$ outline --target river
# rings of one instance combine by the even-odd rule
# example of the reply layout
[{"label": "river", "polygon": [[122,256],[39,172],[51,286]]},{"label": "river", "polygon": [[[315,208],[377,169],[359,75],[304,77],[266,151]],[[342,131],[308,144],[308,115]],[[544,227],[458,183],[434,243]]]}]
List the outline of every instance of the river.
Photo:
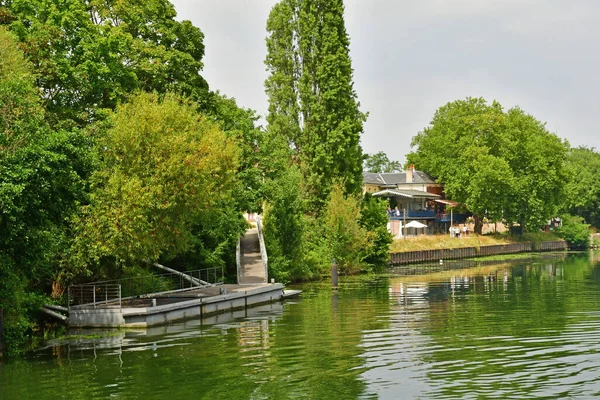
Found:
[{"label": "river", "polygon": [[588,398],[600,395],[600,261],[594,252],[564,255],[544,254],[533,258],[480,263],[468,262],[443,264],[437,272],[426,273],[424,268],[396,270],[389,274],[344,278],[336,291],[327,282],[302,285],[303,294],[299,298],[201,322],[197,320],[143,331],[118,332],[51,342],[27,356],[0,362],[0,399],[78,399],[101,398],[134,399],[306,399],[519,398]]}]

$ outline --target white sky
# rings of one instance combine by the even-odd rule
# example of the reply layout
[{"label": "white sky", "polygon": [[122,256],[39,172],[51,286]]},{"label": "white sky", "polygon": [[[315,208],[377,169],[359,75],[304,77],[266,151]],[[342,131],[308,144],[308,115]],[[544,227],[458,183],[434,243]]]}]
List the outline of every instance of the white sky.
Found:
[{"label": "white sky", "polygon": [[[366,153],[385,151],[390,158],[403,162],[410,149],[411,137],[428,125],[435,110],[447,102],[471,96],[497,100],[507,109],[516,105],[547,124],[548,129],[576,146],[585,145],[600,149],[600,134],[597,126],[600,114],[600,0],[346,0],[346,28],[350,36],[355,86],[361,106],[369,115],[361,142]],[[236,98],[239,105],[257,110],[263,116],[267,110],[267,98],[264,91],[266,19],[276,0],[172,0],[180,19],[189,19],[205,33],[204,76],[212,89]]]}]

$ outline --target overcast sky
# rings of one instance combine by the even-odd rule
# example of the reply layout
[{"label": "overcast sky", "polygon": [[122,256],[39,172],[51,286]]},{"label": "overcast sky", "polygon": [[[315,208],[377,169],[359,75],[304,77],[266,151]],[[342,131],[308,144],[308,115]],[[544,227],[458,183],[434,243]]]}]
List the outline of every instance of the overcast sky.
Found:
[{"label": "overcast sky", "polygon": [[[347,30],[350,36],[355,86],[361,106],[369,115],[361,142],[366,153],[385,151],[391,159],[402,161],[410,150],[411,137],[428,125],[435,110],[447,102],[471,96],[497,100],[507,109],[516,105],[547,124],[547,128],[575,146],[584,145],[600,149],[600,134],[597,124],[600,116],[600,0],[347,0],[345,17]],[[179,19],[189,19],[204,32],[206,49],[204,75],[212,89],[236,98],[239,105],[257,110],[263,116],[267,110],[267,98],[264,91],[266,19],[276,0],[173,0]]]}]

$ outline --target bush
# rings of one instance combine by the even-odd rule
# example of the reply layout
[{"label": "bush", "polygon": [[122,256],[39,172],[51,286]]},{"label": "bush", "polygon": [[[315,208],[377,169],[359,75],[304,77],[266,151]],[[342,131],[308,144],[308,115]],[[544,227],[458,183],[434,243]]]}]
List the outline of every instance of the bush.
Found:
[{"label": "bush", "polygon": [[305,270],[302,260],[302,255],[304,224],[304,205],[301,194],[301,173],[297,167],[290,167],[282,175],[268,184],[266,188],[267,194],[267,202],[264,212],[264,230],[265,242],[269,259],[269,276],[283,282],[293,280],[307,279],[309,273]]},{"label": "bush", "polygon": [[564,215],[562,218],[562,226],[556,230],[557,234],[568,242],[570,246],[578,248],[588,248],[590,244],[590,225],[585,223],[584,219],[578,216]]},{"label": "bush", "polygon": [[336,258],[340,272],[348,274],[360,272],[365,266],[365,256],[370,253],[376,235],[360,225],[361,215],[361,203],[359,198],[354,196],[344,196],[343,189],[340,184],[334,184],[330,197],[323,216],[324,235],[331,258]]},{"label": "bush", "polygon": [[361,206],[361,210],[360,225],[368,231],[374,236],[373,245],[365,249],[364,261],[370,267],[386,266],[390,260],[389,250],[393,239],[391,234],[387,228],[388,219],[386,213],[387,204],[385,200],[372,197],[368,192],[363,199]]}]

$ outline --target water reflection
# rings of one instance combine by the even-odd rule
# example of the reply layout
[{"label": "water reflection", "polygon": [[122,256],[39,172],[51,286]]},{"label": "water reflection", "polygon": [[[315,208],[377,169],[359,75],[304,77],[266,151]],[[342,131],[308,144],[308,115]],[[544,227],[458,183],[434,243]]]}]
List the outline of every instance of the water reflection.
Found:
[{"label": "water reflection", "polygon": [[590,263],[586,254],[553,262],[535,261],[458,270],[447,270],[429,274],[419,274],[395,278],[390,283],[390,299],[394,305],[389,317],[391,324],[386,332],[365,332],[363,341],[366,372],[363,376],[370,390],[382,398],[394,398],[401,392],[412,398],[471,398],[490,397],[501,398],[562,397],[593,396],[599,393],[600,351],[600,300],[597,294],[600,288],[597,263]]},{"label": "water reflection", "polygon": [[210,321],[193,320],[159,328],[53,342],[30,357],[0,365],[0,398],[160,398],[167,397],[221,399],[372,398],[480,398],[591,397],[600,394],[600,267],[597,255],[584,253],[567,257],[546,255],[535,259],[487,263],[447,263],[432,272],[433,265],[408,268],[409,275],[355,277],[344,279],[338,290],[332,290],[328,282],[303,285],[304,295],[296,300],[213,317]]}]

